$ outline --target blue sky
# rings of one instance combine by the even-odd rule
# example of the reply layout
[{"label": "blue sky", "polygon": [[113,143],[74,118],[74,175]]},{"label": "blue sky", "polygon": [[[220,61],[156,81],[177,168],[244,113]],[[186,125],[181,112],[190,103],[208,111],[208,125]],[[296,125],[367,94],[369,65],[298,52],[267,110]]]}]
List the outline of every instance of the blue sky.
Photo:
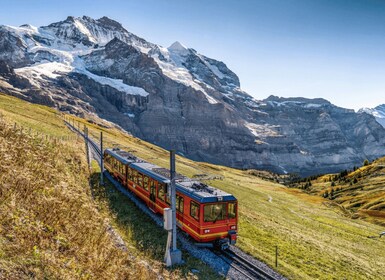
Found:
[{"label": "blue sky", "polygon": [[65,19],[68,15],[79,16],[86,15],[96,18],[106,15],[122,23],[127,30],[150,41],[167,47],[177,40],[205,55],[223,61],[239,76],[242,88],[258,99],[263,99],[272,94],[285,97],[298,96],[313,98],[322,97],[340,106],[348,108],[372,107],[385,103],[385,1],[381,0],[245,0],[200,1],[148,0],[133,1],[115,0],[104,1],[96,0],[34,1],[0,0],[0,24],[19,25],[26,23],[39,26]]}]

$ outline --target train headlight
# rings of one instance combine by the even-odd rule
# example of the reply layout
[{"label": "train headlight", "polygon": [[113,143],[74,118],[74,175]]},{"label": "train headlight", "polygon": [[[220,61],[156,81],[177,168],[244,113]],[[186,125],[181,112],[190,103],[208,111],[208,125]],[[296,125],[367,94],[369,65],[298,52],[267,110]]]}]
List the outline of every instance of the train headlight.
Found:
[{"label": "train headlight", "polygon": [[211,230],[208,229],[204,230],[205,235],[206,233],[210,233],[210,231]]},{"label": "train headlight", "polygon": [[230,227],[230,229],[235,230],[236,229],[236,225],[234,225]]}]

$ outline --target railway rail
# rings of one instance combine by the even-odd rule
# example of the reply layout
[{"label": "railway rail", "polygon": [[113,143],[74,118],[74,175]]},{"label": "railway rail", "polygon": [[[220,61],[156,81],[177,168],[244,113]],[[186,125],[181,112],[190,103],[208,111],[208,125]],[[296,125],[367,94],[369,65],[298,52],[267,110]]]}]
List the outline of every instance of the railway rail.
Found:
[{"label": "railway rail", "polygon": [[229,249],[223,251],[217,252],[217,255],[247,279],[254,279],[271,280],[275,280],[282,279],[281,277],[277,277],[270,274],[247,259],[229,248]]},{"label": "railway rail", "polygon": [[[84,139],[88,141],[93,152],[95,152],[95,153],[99,160],[100,158],[102,153],[100,149],[100,144],[99,144],[94,140],[90,137],[85,135],[85,133],[78,129],[70,123],[66,121],[65,122],[66,124],[70,129],[76,133],[80,134]],[[98,162],[99,166],[100,164],[100,159]]]}]

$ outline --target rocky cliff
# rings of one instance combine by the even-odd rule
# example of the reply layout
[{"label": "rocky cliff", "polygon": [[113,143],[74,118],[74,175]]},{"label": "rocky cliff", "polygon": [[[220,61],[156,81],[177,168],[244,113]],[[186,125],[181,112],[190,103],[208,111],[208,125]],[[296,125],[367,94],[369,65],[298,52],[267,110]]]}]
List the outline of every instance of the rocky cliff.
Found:
[{"label": "rocky cliff", "polygon": [[385,131],[375,120],[373,116],[337,107],[322,99],[280,98],[272,96],[265,100],[256,100],[241,89],[238,77],[224,63],[205,56],[176,42],[167,48],[151,43],[127,31],[117,22],[105,17],[97,20],[85,16],[80,18],[70,17],[63,21],[38,28],[28,25],[18,27],[0,26],[0,90],[36,102],[55,107],[61,110],[77,114],[94,114],[117,124],[137,136],[166,148],[174,148],[181,154],[194,159],[240,168],[252,168],[267,169],[282,173],[295,172],[304,175],[335,171],[361,164],[365,158],[371,159],[384,155]]}]

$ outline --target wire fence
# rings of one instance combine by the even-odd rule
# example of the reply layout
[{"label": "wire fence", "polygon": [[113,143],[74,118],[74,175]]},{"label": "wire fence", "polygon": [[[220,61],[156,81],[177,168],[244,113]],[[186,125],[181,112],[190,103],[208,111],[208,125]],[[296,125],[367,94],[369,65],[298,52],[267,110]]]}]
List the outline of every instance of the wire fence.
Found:
[{"label": "wire fence", "polygon": [[22,125],[15,122],[14,123],[12,127],[15,132],[22,135],[28,136],[34,139],[42,141],[47,141],[55,143],[74,142],[78,140],[80,138],[79,135],[73,134],[75,135],[54,135],[46,133],[33,129],[30,127],[26,127]]}]

